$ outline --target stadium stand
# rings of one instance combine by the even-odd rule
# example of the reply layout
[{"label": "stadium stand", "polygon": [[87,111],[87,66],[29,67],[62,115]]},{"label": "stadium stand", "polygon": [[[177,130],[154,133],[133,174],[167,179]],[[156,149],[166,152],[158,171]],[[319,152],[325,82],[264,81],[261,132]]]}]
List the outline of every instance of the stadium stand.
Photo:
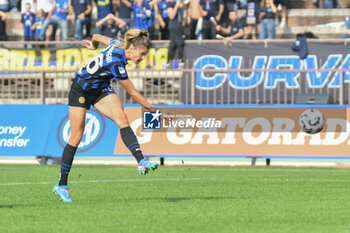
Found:
[{"label": "stadium stand", "polygon": [[[317,8],[310,0],[290,0],[287,7],[288,11],[287,27],[276,27],[276,33],[277,39],[284,38],[295,38],[296,33],[302,33],[306,31],[312,32],[314,34],[319,38],[340,38],[345,29],[345,17],[350,16],[350,8],[347,8],[349,3],[345,0],[338,0],[339,6],[342,8],[330,9]],[[18,23],[20,20],[20,13],[16,12],[10,12],[7,21],[7,28],[9,40],[22,40],[23,36],[23,32],[22,25]],[[239,16],[244,19],[245,16],[245,10],[239,10]],[[70,36],[74,31],[74,25],[70,24]],[[93,16],[93,25],[97,17],[96,12]]]}]

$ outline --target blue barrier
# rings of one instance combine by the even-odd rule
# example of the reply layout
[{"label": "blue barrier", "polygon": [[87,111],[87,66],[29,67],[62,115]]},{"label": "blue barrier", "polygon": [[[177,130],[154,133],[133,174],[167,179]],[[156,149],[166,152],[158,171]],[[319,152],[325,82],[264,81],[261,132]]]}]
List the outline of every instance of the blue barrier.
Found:
[{"label": "blue barrier", "polygon": [[[40,155],[61,156],[63,148],[69,139],[70,129],[67,105],[0,105],[0,156],[35,156]],[[236,157],[257,156],[269,158],[275,157],[282,158],[350,158],[345,149],[350,142],[350,139],[344,138],[343,142],[338,147],[334,145],[297,145],[280,145],[284,152],[280,154],[269,154],[267,151],[263,153],[258,150],[252,152],[242,153],[236,153],[235,145],[226,144],[210,145],[197,145],[200,147],[208,147],[215,148],[215,154],[210,152],[207,154],[194,154],[190,151],[196,151],[186,149],[188,145],[178,145],[178,149],[181,148],[180,153],[169,150],[158,150],[159,141],[155,140],[149,144],[140,142],[141,146],[145,148],[145,154],[154,155],[160,157]],[[77,156],[101,156],[105,157],[112,156],[130,156],[129,152],[118,137],[119,129],[116,124],[92,108],[86,115],[86,125],[83,137],[77,151]],[[269,108],[312,108],[344,109],[344,114],[350,106],[348,105],[250,105],[168,105],[163,107],[172,108],[237,108],[254,108],[258,109]],[[305,150],[305,154],[299,155],[288,154],[293,152],[293,148],[303,148],[311,150],[320,146],[326,150],[336,150],[342,153],[331,153],[314,155]],[[226,147],[234,148],[228,155],[218,149]],[[142,116],[140,115],[130,115],[130,123],[134,122]],[[141,106],[134,104],[125,105],[125,109],[134,109]],[[334,138],[338,137],[330,132],[329,137]],[[248,149],[259,147],[247,145],[245,145]],[[347,130],[344,137],[350,136]],[[175,148],[177,145],[170,145]],[[164,136],[162,140],[167,139]],[[343,117],[347,118],[346,114]]]},{"label": "blue barrier", "polygon": [[[70,131],[68,112],[68,105],[0,105],[0,156],[30,156],[43,155],[60,156],[63,148],[67,142]],[[93,109],[87,112],[86,123],[86,127],[82,141],[77,151],[77,156],[112,156],[119,129],[116,124]]]}]

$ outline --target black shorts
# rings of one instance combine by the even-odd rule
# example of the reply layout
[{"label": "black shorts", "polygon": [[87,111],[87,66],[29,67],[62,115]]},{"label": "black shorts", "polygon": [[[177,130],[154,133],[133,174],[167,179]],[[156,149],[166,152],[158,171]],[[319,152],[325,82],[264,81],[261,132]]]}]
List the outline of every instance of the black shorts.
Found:
[{"label": "black shorts", "polygon": [[114,90],[110,87],[102,89],[103,90],[90,91],[86,91],[81,88],[76,82],[76,80],[74,80],[71,86],[70,93],[69,91],[69,96],[68,105],[71,106],[75,106],[90,109],[91,105],[94,105],[103,98],[109,95],[110,94],[116,94]]}]

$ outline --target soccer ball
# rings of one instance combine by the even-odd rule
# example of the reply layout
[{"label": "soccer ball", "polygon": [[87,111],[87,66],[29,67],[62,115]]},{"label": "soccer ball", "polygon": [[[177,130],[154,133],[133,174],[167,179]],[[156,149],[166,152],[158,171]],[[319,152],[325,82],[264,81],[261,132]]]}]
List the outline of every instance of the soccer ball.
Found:
[{"label": "soccer ball", "polygon": [[323,129],[325,121],[325,119],[321,112],[315,109],[307,109],[301,114],[299,118],[299,122],[301,129],[305,132],[309,134],[314,134],[318,133]]}]

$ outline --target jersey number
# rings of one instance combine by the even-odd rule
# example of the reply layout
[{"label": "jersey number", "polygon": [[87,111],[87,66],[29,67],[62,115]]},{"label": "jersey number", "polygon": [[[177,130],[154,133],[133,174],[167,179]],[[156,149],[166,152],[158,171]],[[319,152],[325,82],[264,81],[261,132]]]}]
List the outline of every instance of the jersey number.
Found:
[{"label": "jersey number", "polygon": [[99,67],[102,67],[103,63],[103,55],[104,54],[100,53],[96,55],[90,62],[86,67],[87,72],[91,74],[93,74],[97,71]]}]

